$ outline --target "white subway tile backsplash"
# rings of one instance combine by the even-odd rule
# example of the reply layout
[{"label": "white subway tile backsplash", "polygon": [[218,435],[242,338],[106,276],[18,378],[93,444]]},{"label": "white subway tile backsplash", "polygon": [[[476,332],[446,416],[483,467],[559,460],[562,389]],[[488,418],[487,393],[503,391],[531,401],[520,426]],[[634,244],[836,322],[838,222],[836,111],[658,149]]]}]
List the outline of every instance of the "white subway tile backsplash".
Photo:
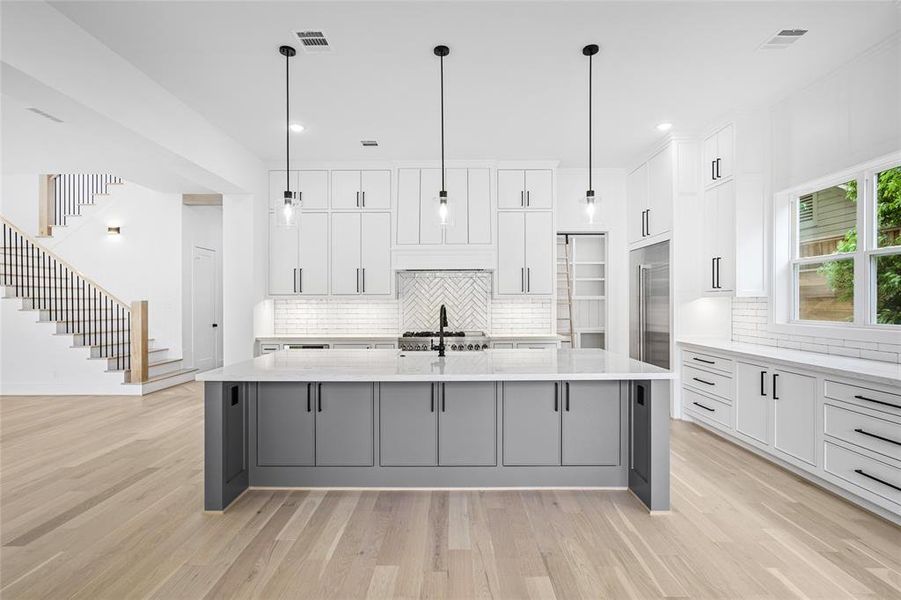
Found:
[{"label": "white subway tile backsplash", "polygon": [[764,297],[757,298],[734,298],[732,306],[733,340],[740,342],[796,349],[820,353],[863,358],[897,363],[901,362],[901,345],[844,339],[788,334],[772,331],[768,326],[768,299]]}]

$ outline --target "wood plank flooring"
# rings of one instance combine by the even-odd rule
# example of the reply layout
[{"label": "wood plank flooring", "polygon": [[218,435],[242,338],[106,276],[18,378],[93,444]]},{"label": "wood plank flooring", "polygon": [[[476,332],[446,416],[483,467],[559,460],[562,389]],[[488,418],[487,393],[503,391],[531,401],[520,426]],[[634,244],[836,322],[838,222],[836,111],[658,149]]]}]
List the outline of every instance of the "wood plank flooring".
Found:
[{"label": "wood plank flooring", "polygon": [[223,515],[202,513],[202,405],[200,384],[191,383],[144,397],[4,397],[0,407],[0,598],[145,598],[661,598],[901,598],[901,530],[692,425],[675,421],[672,432],[673,512],[650,517],[628,492],[556,491],[252,491]]}]

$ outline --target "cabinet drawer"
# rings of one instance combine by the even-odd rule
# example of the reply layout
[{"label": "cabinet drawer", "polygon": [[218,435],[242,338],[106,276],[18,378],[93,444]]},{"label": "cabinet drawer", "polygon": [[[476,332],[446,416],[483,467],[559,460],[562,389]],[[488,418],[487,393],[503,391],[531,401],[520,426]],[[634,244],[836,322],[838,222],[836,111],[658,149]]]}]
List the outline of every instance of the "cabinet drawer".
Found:
[{"label": "cabinet drawer", "polygon": [[837,445],[825,442],[825,471],[853,485],[848,487],[853,491],[855,486],[901,506],[901,469],[891,465],[862,455]]},{"label": "cabinet drawer", "polygon": [[901,415],[901,395],[887,392],[864,388],[848,384],[825,380],[825,396],[831,398],[864,406],[875,410],[879,410]]},{"label": "cabinet drawer", "polygon": [[901,424],[878,418],[829,404],[825,404],[824,427],[826,434],[867,449],[887,456],[901,462]]},{"label": "cabinet drawer", "polygon": [[722,397],[731,403],[734,395],[734,384],[732,378],[724,375],[698,369],[685,364],[683,367],[683,383],[696,389]]},{"label": "cabinet drawer", "polygon": [[266,354],[276,352],[281,349],[281,344],[260,344],[260,354]]},{"label": "cabinet drawer", "polygon": [[688,351],[683,351],[683,361],[685,365],[690,365],[699,367],[705,369],[710,369],[720,371],[731,375],[734,371],[734,361],[730,359],[699,353]]},{"label": "cabinet drawer", "polygon": [[687,409],[695,416],[699,417],[703,420],[713,422],[731,429],[733,426],[733,411],[732,406],[723,402],[701,395],[686,387],[683,387],[683,405]]}]

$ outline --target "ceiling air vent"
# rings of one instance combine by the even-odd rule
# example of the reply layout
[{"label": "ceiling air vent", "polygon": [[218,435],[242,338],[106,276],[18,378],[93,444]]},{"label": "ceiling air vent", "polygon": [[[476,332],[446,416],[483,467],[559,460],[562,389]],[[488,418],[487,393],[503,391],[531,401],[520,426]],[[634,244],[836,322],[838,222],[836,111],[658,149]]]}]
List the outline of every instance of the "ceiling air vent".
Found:
[{"label": "ceiling air vent", "polygon": [[375,140],[361,140],[361,145],[364,147],[378,147],[379,143]]},{"label": "ceiling air vent", "polygon": [[760,49],[774,49],[779,50],[784,49],[793,44],[809,31],[808,30],[802,29],[783,29],[778,32],[767,41],[761,45]]},{"label": "ceiling air vent", "polygon": [[295,34],[299,40],[305,53],[314,54],[331,52],[332,49],[324,33],[318,30],[308,30],[304,31],[295,31]]},{"label": "ceiling air vent", "polygon": [[28,107],[27,110],[57,123],[63,123],[62,120],[44,111],[34,107]]}]

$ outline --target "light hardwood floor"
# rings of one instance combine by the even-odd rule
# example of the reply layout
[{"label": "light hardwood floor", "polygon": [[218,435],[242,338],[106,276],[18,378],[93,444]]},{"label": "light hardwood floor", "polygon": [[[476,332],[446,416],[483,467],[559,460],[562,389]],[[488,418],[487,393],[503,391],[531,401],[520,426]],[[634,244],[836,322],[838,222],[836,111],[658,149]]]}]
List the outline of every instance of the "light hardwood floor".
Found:
[{"label": "light hardwood floor", "polygon": [[672,427],[673,512],[650,517],[628,492],[558,491],[381,491],[252,491],[223,515],[202,513],[202,405],[200,384],[192,383],[144,397],[4,397],[0,409],[0,511],[0,597],[17,598],[489,598],[832,598],[901,597],[901,530],[692,425],[676,421]]}]

